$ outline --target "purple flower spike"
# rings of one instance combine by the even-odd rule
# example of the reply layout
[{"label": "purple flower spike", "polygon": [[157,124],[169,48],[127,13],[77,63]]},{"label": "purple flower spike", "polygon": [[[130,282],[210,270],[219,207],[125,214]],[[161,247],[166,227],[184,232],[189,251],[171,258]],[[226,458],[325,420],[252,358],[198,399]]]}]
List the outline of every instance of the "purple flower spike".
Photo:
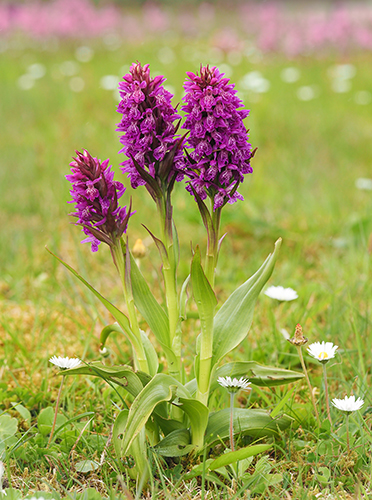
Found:
[{"label": "purple flower spike", "polygon": [[194,150],[186,157],[184,171],[191,180],[186,189],[192,194],[197,193],[202,200],[209,196],[213,199],[214,210],[221,207],[228,202],[232,203],[243,198],[237,191],[238,186],[244,179],[244,175],[253,172],[250,161],[254,154],[248,141],[248,135],[242,120],[248,116],[249,111],[244,109],[237,109],[243,106],[243,102],[236,96],[237,92],[227,78],[216,67],[210,68],[201,66],[200,75],[189,72],[187,73],[189,80],[185,81],[184,87],[186,94],[183,99],[186,104],[181,108],[186,114],[186,119],[182,128],[189,129],[188,145]]},{"label": "purple flower spike", "polygon": [[153,179],[169,184],[171,180],[182,180],[184,174],[179,170],[183,157],[181,145],[182,140],[179,135],[175,135],[179,124],[174,124],[175,120],[181,120],[171,102],[172,94],[163,87],[164,77],[158,76],[151,78],[148,64],[143,67],[139,62],[132,64],[129,73],[125,75],[119,85],[120,95],[122,99],[118,107],[117,111],[123,115],[122,119],[118,126],[117,131],[125,133],[119,138],[124,147],[120,150],[129,158],[122,163],[122,171],[130,177],[132,187],[136,188],[141,185],[146,185],[153,197],[161,195],[158,189],[159,182],[155,183]]},{"label": "purple flower spike", "polygon": [[113,180],[114,174],[109,165],[109,158],[101,163],[98,159],[91,156],[85,149],[83,153],[76,151],[77,157],[70,163],[72,174],[65,176],[72,184],[71,193],[73,200],[68,203],[76,203],[76,212],[69,214],[78,218],[77,225],[82,225],[84,233],[88,236],[82,243],[90,242],[92,251],[97,251],[101,240],[111,246],[115,244],[122,234],[126,232],[129,218],[132,214],[123,207],[118,206],[118,199],[126,192],[122,183]]}]

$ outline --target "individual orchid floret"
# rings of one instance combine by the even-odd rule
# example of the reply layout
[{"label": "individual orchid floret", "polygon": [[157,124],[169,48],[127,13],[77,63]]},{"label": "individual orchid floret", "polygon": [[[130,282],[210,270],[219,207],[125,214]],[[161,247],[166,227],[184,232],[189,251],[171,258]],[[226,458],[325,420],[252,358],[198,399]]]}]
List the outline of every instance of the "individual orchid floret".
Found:
[{"label": "individual orchid floret", "polygon": [[275,299],[282,302],[286,301],[290,301],[294,300],[298,298],[298,295],[296,291],[291,288],[285,288],[282,286],[269,286],[264,293],[264,294],[273,299]]},{"label": "individual orchid floret", "polygon": [[66,176],[73,186],[70,191],[73,200],[68,203],[75,203],[76,213],[69,214],[78,218],[77,224],[83,226],[83,231],[88,237],[81,242],[90,242],[92,246],[92,251],[97,251],[99,243],[103,241],[111,246],[126,232],[129,218],[132,214],[124,207],[118,206],[118,201],[125,192],[125,188],[122,183],[114,181],[114,173],[109,165],[108,159],[103,162],[91,156],[85,149],[82,153],[78,151],[75,160],[70,163],[72,174]]},{"label": "individual orchid floret", "polygon": [[247,378],[246,380],[243,376],[239,379],[235,378],[232,379],[229,375],[225,377],[218,377],[217,382],[223,387],[227,389],[229,393],[233,392],[234,393],[241,389],[245,390],[249,389],[251,384]]},{"label": "individual orchid floret", "polygon": [[335,357],[336,352],[339,347],[331,342],[327,342],[321,341],[323,342],[316,342],[309,345],[307,349],[308,353],[314,358],[323,363],[327,362],[331,359]]},{"label": "individual orchid floret", "polygon": [[241,108],[244,103],[236,96],[237,92],[227,78],[215,67],[200,67],[200,75],[190,72],[186,73],[189,79],[185,82],[184,87],[186,94],[183,99],[186,104],[181,108],[186,114],[186,118],[183,128],[189,131],[188,141],[187,145],[193,150],[187,154],[184,170],[190,181],[187,188],[190,193],[197,194],[203,201],[208,195],[213,201],[214,210],[228,203],[232,203],[243,198],[237,191],[239,184],[243,182],[245,174],[253,172],[250,161],[254,154],[248,141],[248,135],[242,119],[248,117],[249,111]]},{"label": "individual orchid floret", "polygon": [[70,369],[75,368],[81,364],[81,360],[77,358],[73,358],[57,356],[53,356],[49,359],[49,363],[50,362],[62,370]]},{"label": "individual orchid floret", "polygon": [[129,158],[122,163],[122,171],[130,177],[132,187],[136,188],[141,185],[145,185],[153,197],[159,196],[159,182],[154,182],[153,179],[173,186],[174,180],[182,180],[181,166],[183,159],[182,146],[181,148],[182,139],[176,132],[179,125],[180,116],[171,104],[172,94],[164,88],[163,84],[166,79],[162,76],[150,77],[149,65],[142,66],[138,61],[132,65],[128,74],[123,77],[123,81],[119,83],[119,91],[121,98],[117,111],[123,115],[117,130],[123,133],[120,140],[123,145],[121,151]]},{"label": "individual orchid floret", "polygon": [[359,397],[356,401],[354,394],[353,396],[347,397],[346,395],[344,399],[338,399],[336,398],[332,400],[332,404],[338,409],[345,412],[352,412],[360,410],[364,404],[364,400]]}]

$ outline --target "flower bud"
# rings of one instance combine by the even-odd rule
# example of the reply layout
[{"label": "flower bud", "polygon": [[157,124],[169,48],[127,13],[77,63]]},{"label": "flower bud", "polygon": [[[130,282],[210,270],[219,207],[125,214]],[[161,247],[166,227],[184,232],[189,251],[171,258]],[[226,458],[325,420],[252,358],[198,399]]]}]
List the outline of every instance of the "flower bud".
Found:
[{"label": "flower bud", "polygon": [[308,339],[307,338],[303,336],[303,333],[302,328],[300,324],[297,324],[296,327],[294,335],[294,337],[288,340],[290,343],[296,346],[301,346],[307,343],[308,341]]},{"label": "flower bud", "polygon": [[141,259],[145,257],[147,252],[146,246],[143,243],[142,239],[137,239],[132,249],[132,254],[135,259]]}]

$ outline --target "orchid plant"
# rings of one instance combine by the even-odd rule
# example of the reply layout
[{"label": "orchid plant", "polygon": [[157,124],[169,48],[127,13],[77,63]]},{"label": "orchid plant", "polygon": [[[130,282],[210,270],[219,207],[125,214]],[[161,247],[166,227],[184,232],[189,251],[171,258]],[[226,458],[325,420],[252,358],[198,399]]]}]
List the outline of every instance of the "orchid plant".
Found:
[{"label": "orchid plant", "polygon": [[[281,241],[275,242],[275,248],[255,274],[238,287],[220,308],[214,288],[215,274],[222,238],[220,232],[221,213],[227,204],[243,199],[238,189],[245,176],[252,173],[251,160],[254,154],[243,121],[248,115],[233,85],[216,67],[200,67],[200,74],[188,73],[184,88],[184,123],[172,103],[172,94],[165,89],[163,76],[150,77],[149,65],[134,63],[119,85],[121,100],[117,110],[122,116],[118,129],[125,159],[122,164],[122,171],[127,174],[134,189],[144,186],[155,203],[161,231],[157,236],[145,226],[160,253],[164,282],[165,304],[157,302],[128,245],[128,225],[133,214],[131,206],[120,206],[119,201],[126,192],[123,184],[115,180],[108,160],[102,162],[85,150],[77,153],[71,165],[72,174],[65,176],[72,183],[71,196],[76,210],[70,215],[75,216],[94,253],[103,242],[108,245],[122,283],[126,305],[126,313],[120,310],[83,279],[74,269],[59,259],[108,309],[117,322],[101,330],[101,350],[112,332],[121,332],[133,349],[133,366],[109,366],[98,361],[62,371],[64,376],[79,374],[98,376],[125,389],[133,399],[130,409],[124,409],[118,414],[113,431],[113,440],[116,452],[120,457],[131,455],[136,463],[129,473],[136,478],[145,478],[148,471],[147,451],[148,445],[162,456],[181,456],[192,452],[198,454],[221,439],[234,439],[233,431],[254,436],[273,435],[290,424],[290,419],[284,415],[273,418],[266,410],[237,408],[232,419],[228,409],[214,412],[210,406],[210,396],[224,377],[245,377],[254,385],[271,386],[292,382],[302,377],[300,373],[278,368],[265,367],[253,361],[221,363],[225,356],[238,346],[246,336],[251,324],[256,300],[273,271]],[[172,192],[176,182],[183,182],[191,197],[197,203],[206,232],[206,253],[203,259],[198,245],[194,245],[189,275],[180,287],[178,282],[179,244],[172,206]],[[187,320],[187,300],[190,288],[197,307],[200,321],[200,332],[195,339],[194,376],[188,380],[182,358],[184,325]],[[258,445],[230,452],[231,458],[224,458],[225,465],[262,451],[271,445]],[[165,355],[168,369],[164,372],[159,372],[159,355]],[[150,336],[140,328],[146,322]]]}]

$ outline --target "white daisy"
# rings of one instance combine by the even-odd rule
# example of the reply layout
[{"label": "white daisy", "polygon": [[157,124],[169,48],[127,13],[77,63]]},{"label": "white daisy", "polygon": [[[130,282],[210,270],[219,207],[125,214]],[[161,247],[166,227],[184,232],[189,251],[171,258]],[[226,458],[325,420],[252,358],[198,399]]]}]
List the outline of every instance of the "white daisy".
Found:
[{"label": "white daisy", "polygon": [[271,286],[263,293],[269,297],[275,299],[279,301],[290,301],[294,300],[298,298],[298,295],[296,291],[291,288],[285,288],[281,286]]},{"label": "white daisy", "polygon": [[332,400],[332,404],[338,409],[342,411],[349,412],[351,412],[356,411],[361,409],[365,401],[360,398],[359,397],[356,401],[354,395],[353,395],[349,397],[347,397],[346,395],[344,399],[338,399],[336,398]]},{"label": "white daisy", "polygon": [[81,360],[77,358],[73,358],[57,356],[54,356],[49,359],[50,362],[58,367],[62,370],[68,369],[75,368],[81,364]]},{"label": "white daisy", "polygon": [[339,347],[331,342],[326,342],[322,341],[321,343],[317,342],[310,344],[307,350],[310,355],[316,359],[321,362],[326,362],[331,359],[335,357],[336,352]]},{"label": "white daisy", "polygon": [[247,390],[251,384],[248,380],[242,377],[240,379],[234,378],[233,379],[229,376],[225,377],[218,377],[217,381],[220,385],[224,387],[230,392],[236,392],[240,389]]}]

